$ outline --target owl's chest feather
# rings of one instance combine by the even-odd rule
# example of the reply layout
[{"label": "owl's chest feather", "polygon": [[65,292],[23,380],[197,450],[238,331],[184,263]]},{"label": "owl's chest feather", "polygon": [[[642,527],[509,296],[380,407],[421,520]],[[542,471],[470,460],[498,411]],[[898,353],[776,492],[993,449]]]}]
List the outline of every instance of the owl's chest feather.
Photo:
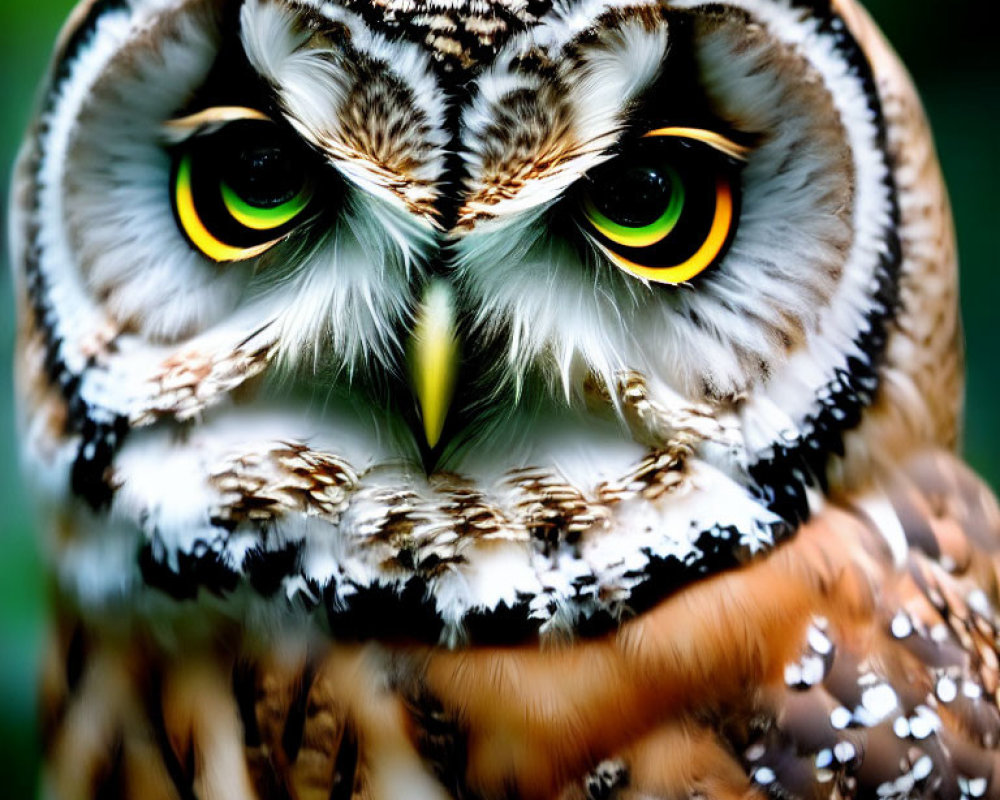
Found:
[{"label": "owl's chest feather", "polygon": [[[718,798],[766,792],[777,786],[799,797],[871,791],[935,795],[951,782],[976,788],[992,774],[1000,722],[994,697],[1000,676],[995,653],[997,596],[978,587],[995,584],[994,557],[1000,514],[988,491],[952,457],[933,453],[915,461],[883,500],[907,539],[902,563],[870,509],[872,497],[829,507],[768,558],[691,586],[609,636],[572,642],[448,651],[405,642],[329,645],[290,636],[267,643],[247,641],[236,629],[200,647],[178,649],[134,636],[127,641],[78,625],[54,651],[47,682],[49,777],[59,796],[438,798],[499,796],[589,798],[702,794]],[[81,768],[91,779],[87,789],[77,783]]]}]

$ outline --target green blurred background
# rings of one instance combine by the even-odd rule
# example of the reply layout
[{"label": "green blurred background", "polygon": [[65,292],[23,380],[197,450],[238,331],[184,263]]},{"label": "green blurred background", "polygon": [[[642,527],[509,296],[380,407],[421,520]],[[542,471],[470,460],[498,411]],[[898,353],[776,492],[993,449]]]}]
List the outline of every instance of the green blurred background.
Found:
[{"label": "green blurred background", "polygon": [[[971,463],[995,485],[1000,486],[1000,418],[994,412],[1000,387],[997,363],[1000,281],[993,236],[1000,228],[1000,59],[997,36],[1000,6],[992,0],[869,0],[867,5],[909,65],[927,105],[954,203],[962,262],[962,295],[968,343],[969,376],[966,450]],[[0,554],[0,760],[0,795],[11,798],[32,797],[37,759],[34,701],[37,652],[44,620],[44,592],[23,489],[18,477],[10,377],[10,354],[13,347],[13,303],[5,248],[0,263]],[[0,1],[0,186],[7,187],[12,161],[56,32],[73,4],[72,0]],[[6,197],[1,214],[6,219]]]}]

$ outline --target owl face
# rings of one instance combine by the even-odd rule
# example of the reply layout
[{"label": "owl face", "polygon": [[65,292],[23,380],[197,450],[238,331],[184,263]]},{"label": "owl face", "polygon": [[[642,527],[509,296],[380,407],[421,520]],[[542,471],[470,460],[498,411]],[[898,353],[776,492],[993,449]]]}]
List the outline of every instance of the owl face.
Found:
[{"label": "owl face", "polygon": [[[100,0],[82,6],[63,38],[39,119],[20,162],[14,246],[24,304],[21,394],[28,466],[46,506],[70,507],[54,567],[65,593],[90,609],[184,616],[182,598],[254,620],[320,619],[334,631],[464,641],[595,630],[641,610],[684,583],[772,550],[823,502],[831,462],[881,394],[900,296],[899,211],[886,143],[891,134],[871,72],[837,5],[759,0],[720,3],[589,0],[525,3]],[[926,400],[913,390],[915,416]]]}]

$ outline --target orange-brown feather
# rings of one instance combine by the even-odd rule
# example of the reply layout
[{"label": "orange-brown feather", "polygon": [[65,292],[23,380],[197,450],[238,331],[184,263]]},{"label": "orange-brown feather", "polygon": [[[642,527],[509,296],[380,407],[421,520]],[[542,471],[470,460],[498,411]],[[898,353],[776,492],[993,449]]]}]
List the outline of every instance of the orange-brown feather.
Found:
[{"label": "orange-brown feather", "polygon": [[[908,536],[906,563],[899,564],[876,522],[861,512],[831,504],[772,556],[691,586],[605,637],[568,644],[447,651],[402,643],[315,646],[308,656],[275,644],[272,653],[246,641],[228,654],[217,646],[174,654],[137,637],[124,646],[85,628],[85,645],[63,636],[54,648],[84,661],[80,677],[71,681],[50,673],[46,700],[50,711],[49,776],[69,797],[89,797],[119,750],[127,782],[137,783],[171,771],[199,797],[279,798],[344,797],[393,798],[405,784],[432,798],[461,796],[545,798],[586,796],[587,777],[607,761],[622,763],[628,790],[653,797],[753,795],[751,750],[777,755],[804,795],[819,796],[833,784],[849,795],[859,784],[889,780],[900,761],[926,751],[925,740],[900,737],[893,725],[927,705],[941,720],[936,741],[959,761],[945,761],[940,769],[988,769],[1000,730],[996,611],[1000,512],[988,490],[957,459],[940,451],[916,460],[894,480],[887,496]],[[868,724],[842,730],[831,721],[834,708],[854,709],[865,689],[881,682],[891,687],[899,709]],[[791,686],[787,675],[815,631],[831,644],[823,678],[810,686]],[[814,749],[844,741],[859,755],[860,768],[817,777],[810,772]],[[981,696],[945,693],[941,680],[981,688]],[[133,763],[136,755],[157,749],[162,766]],[[909,620],[910,632],[893,628],[899,613]]]}]

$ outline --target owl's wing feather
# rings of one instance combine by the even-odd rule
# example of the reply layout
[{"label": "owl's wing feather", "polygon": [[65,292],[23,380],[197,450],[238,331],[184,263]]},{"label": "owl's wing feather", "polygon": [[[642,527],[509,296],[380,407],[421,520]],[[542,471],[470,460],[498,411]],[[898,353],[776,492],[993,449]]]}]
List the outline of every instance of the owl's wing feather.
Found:
[{"label": "owl's wing feather", "polygon": [[767,558],[692,585],[604,638],[550,646],[451,651],[399,644],[332,645],[319,641],[304,650],[232,639],[177,653],[134,636],[125,644],[79,632],[54,650],[58,663],[76,665],[71,675],[51,672],[47,685],[49,783],[58,797],[341,798],[451,797],[602,798],[745,797],[767,793],[800,797],[877,796],[980,797],[1000,793],[993,781],[1000,735],[996,554],[1000,548],[1000,510],[986,486],[951,454],[936,451],[915,459],[885,488],[831,502],[789,542]]}]

